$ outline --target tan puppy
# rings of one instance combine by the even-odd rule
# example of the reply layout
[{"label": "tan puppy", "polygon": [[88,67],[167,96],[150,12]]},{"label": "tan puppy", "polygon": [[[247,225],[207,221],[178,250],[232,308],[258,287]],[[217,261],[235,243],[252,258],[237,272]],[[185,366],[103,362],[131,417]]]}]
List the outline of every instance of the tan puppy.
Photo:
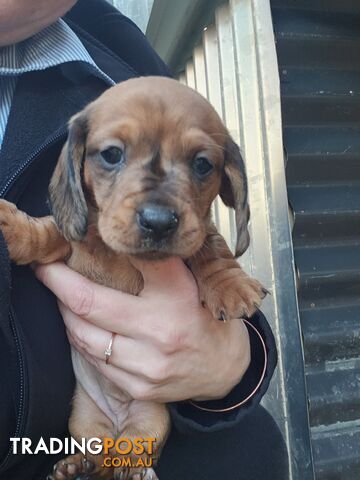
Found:
[{"label": "tan puppy", "polygon": [[[46,263],[62,259],[72,268],[95,282],[136,295],[143,289],[143,278],[131,263],[131,255],[151,260],[176,255],[184,259],[198,282],[200,298],[216,318],[227,319],[251,316],[267,292],[259,283],[244,273],[211,221],[210,208],[213,200],[219,193],[226,205],[235,209],[238,233],[236,255],[240,255],[248,248],[249,238],[247,227],[249,215],[245,169],[240,153],[217,114],[207,101],[196,92],[173,80],[156,77],[148,77],[129,80],[110,89],[70,121],[68,140],[64,146],[50,185],[50,198],[53,216],[37,219],[31,218],[6,201],[0,201],[0,225],[8,245],[11,258],[20,265],[35,262]],[[73,350],[73,362],[77,383],[70,423],[70,432],[76,439],[98,437],[156,437],[154,460],[159,456],[169,430],[169,417],[165,405],[133,400],[105,379],[77,352]],[[92,478],[157,479],[153,469],[102,468],[103,457],[77,454],[56,465],[51,478],[55,480],[74,479],[83,473]],[[108,396],[110,408],[97,406],[87,393],[89,383],[102,386]]]}]

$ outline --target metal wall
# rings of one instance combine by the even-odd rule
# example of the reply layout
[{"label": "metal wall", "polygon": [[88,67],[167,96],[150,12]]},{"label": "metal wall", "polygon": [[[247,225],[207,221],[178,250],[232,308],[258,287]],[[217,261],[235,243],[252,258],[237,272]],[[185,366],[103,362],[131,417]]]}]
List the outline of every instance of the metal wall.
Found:
[{"label": "metal wall", "polygon": [[360,480],[360,2],[352,0],[272,0],[272,11],[277,43],[281,82],[284,142],[287,153],[287,165],[286,169],[289,200],[294,213],[293,242],[298,276],[300,317],[304,341],[307,386],[309,394],[311,428],[317,480]]},{"label": "metal wall", "polygon": [[[201,40],[195,48],[179,79],[207,97],[221,115],[234,139],[240,144],[246,162],[249,184],[249,200],[251,212],[250,233],[251,245],[248,251],[241,259],[241,263],[249,273],[262,281],[272,294],[264,303],[263,309],[272,326],[278,342],[279,365],[270,389],[264,400],[265,405],[273,414],[284,435],[289,447],[290,470],[288,478],[300,480],[313,479],[313,474],[307,411],[307,403],[303,367],[303,357],[299,325],[292,246],[284,168],[279,81],[275,47],[269,2],[262,0],[234,0],[216,8],[214,21],[204,27]],[[219,229],[230,245],[234,248],[235,226],[233,214],[218,200],[214,207],[214,216]]]}]

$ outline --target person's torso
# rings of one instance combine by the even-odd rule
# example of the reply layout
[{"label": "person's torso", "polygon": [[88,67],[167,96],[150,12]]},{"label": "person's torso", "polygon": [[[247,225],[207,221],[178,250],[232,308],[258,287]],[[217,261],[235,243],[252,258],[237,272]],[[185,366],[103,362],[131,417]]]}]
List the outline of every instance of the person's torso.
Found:
[{"label": "person's torso", "polygon": [[[35,445],[39,438],[60,437],[67,434],[67,424],[74,381],[69,348],[62,320],[57,307],[56,300],[35,278],[30,268],[10,265],[3,239],[0,234],[0,375],[2,379],[0,394],[0,478],[15,480],[19,479],[43,478],[44,472],[40,469],[55,462],[56,458],[35,456],[16,456],[9,453],[9,437],[31,437]],[[21,209],[34,216],[48,215],[47,197],[48,184],[67,134],[66,125],[70,117],[103,92],[109,85],[98,77],[76,75],[74,81],[63,75],[61,66],[44,71],[28,73],[18,80],[0,156],[0,196],[16,203]],[[100,69],[116,82],[144,74],[167,75],[168,71],[155,54],[145,44],[145,71],[138,72],[115,53],[79,28],[76,32]],[[130,37],[134,43],[134,27],[112,10],[111,24],[106,33],[112,32],[113,45],[126,43]],[[138,42],[128,46],[129,53],[133,47],[137,53],[141,50],[142,37],[138,34]],[[95,6],[102,6],[102,2],[91,0]],[[124,26],[128,25],[131,33],[124,32]]]}]

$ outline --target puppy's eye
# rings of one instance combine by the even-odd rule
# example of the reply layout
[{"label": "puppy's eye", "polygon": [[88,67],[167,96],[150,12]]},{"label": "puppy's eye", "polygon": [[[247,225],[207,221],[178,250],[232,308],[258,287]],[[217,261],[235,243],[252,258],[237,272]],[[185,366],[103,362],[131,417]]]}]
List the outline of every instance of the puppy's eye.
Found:
[{"label": "puppy's eye", "polygon": [[100,154],[103,159],[107,164],[112,165],[121,164],[124,160],[124,152],[122,148],[112,146],[100,152]]},{"label": "puppy's eye", "polygon": [[214,168],[211,162],[204,156],[200,155],[196,157],[195,158],[193,162],[192,167],[195,173],[198,177],[203,178],[209,174],[213,169]]}]

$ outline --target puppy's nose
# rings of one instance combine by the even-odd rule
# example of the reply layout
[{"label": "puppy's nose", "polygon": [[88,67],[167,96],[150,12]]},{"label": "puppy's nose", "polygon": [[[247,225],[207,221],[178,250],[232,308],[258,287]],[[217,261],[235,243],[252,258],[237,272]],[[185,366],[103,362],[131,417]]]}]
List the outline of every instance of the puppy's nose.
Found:
[{"label": "puppy's nose", "polygon": [[142,206],[137,212],[137,221],[143,235],[152,237],[159,240],[166,237],[175,232],[178,226],[179,218],[176,212],[172,209],[163,205],[151,204],[150,203]]}]

